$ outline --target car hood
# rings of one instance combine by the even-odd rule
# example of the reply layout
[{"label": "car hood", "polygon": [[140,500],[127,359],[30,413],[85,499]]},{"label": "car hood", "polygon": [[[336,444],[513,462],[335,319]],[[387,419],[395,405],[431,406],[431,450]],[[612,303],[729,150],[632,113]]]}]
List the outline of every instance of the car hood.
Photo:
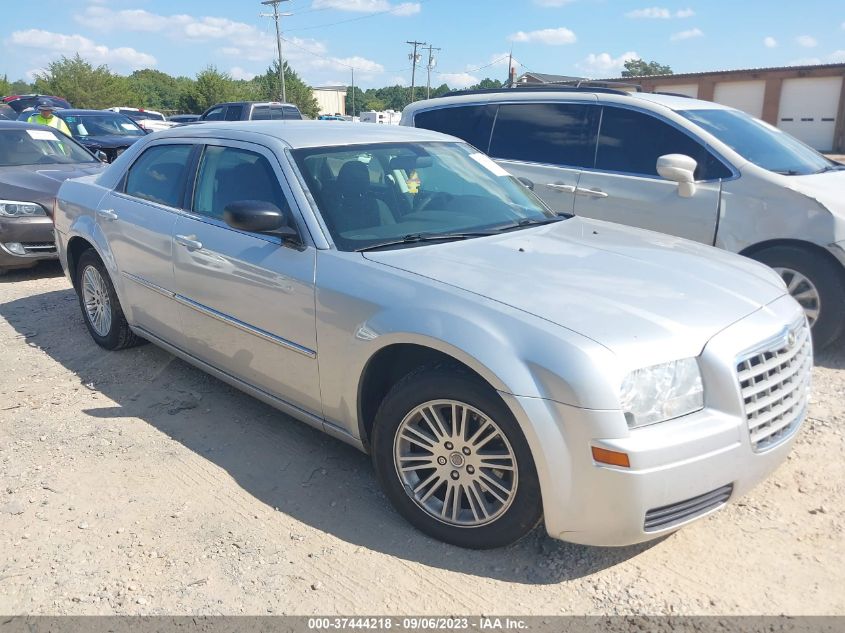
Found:
[{"label": "car hood", "polygon": [[367,259],[454,286],[531,314],[586,336],[620,355],[637,355],[643,366],[667,360],[698,355],[709,339],[725,328],[787,293],[777,273],[751,260],[679,238],[598,221],[574,218],[554,224],[465,241],[363,253]]},{"label": "car hood", "polygon": [[105,167],[102,163],[97,162],[86,164],[69,164],[35,165],[8,167],[0,167],[0,197],[7,199],[19,199],[38,202],[46,206],[50,211],[52,207],[52,201],[55,197],[62,182],[66,179],[99,174]]},{"label": "car hood", "polygon": [[96,146],[100,148],[116,148],[127,147],[145,137],[141,136],[130,136],[108,135],[106,136],[96,136],[76,137],[77,140],[87,146]]},{"label": "car hood", "polygon": [[845,170],[800,176],[787,176],[786,186],[791,189],[815,200],[840,218],[845,220],[845,199],[842,194],[845,189]]}]

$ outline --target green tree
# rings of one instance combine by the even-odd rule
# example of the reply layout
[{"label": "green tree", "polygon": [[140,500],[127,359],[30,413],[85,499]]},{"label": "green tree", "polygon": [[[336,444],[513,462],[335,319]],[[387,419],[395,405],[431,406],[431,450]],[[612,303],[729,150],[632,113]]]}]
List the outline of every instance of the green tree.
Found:
[{"label": "green tree", "polygon": [[114,74],[104,65],[94,67],[77,54],[71,58],[63,56],[58,60],[50,63],[45,71],[36,75],[34,90],[39,93],[55,95],[65,98],[75,107],[100,109],[118,105],[131,104],[137,100],[126,77]]},{"label": "green tree", "polygon": [[474,90],[489,89],[497,89],[503,87],[503,84],[499,79],[484,78],[479,83],[472,86],[468,89]]},{"label": "green tree", "polygon": [[[285,62],[285,89],[287,101],[297,106],[304,116],[315,118],[319,112],[319,106],[310,86],[303,81],[296,71]],[[281,99],[279,87],[278,62],[274,62],[263,74],[256,77],[251,82],[257,94],[256,99],[277,101]]]},{"label": "green tree", "polygon": [[128,82],[133,92],[137,95],[139,100],[133,105],[145,108],[166,112],[174,112],[179,108],[180,80],[185,78],[175,78],[163,72],[152,69],[144,69],[133,72],[128,78]]},{"label": "green tree", "polygon": [[624,62],[625,70],[621,72],[622,77],[638,77],[660,75],[670,75],[674,73],[669,65],[663,65],[655,61],[647,62],[641,59],[632,59]]},{"label": "green tree", "polygon": [[[362,91],[360,87],[356,86],[353,88],[348,88],[347,91],[345,105],[345,111],[347,115],[354,116],[358,116],[362,110],[366,110],[364,104],[366,99],[364,91]],[[353,90],[354,92],[354,111],[353,108]]]},{"label": "green tree", "polygon": [[6,96],[12,94],[14,94],[12,90],[11,84],[8,80],[7,76],[5,74],[0,80],[0,96]]},{"label": "green tree", "polygon": [[28,82],[22,79],[20,79],[10,83],[10,94],[29,94],[34,92],[34,86]]}]

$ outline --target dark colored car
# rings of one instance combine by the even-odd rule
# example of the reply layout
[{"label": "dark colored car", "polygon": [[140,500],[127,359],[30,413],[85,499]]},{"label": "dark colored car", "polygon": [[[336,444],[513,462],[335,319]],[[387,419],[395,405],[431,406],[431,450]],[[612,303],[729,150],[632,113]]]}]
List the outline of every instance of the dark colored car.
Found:
[{"label": "dark colored car", "polygon": [[198,121],[201,115],[191,114],[179,114],[177,115],[173,115],[167,118],[168,121],[181,124],[188,123],[192,123]]},{"label": "dark colored car", "polygon": [[199,122],[212,121],[267,120],[301,120],[303,117],[296,105],[278,102],[265,102],[243,101],[216,104],[204,112],[199,118]]},{"label": "dark colored car", "polygon": [[52,214],[55,197],[62,182],[66,179],[99,173],[105,166],[85,148],[60,132],[44,126],[15,121],[0,121],[0,275],[10,269],[30,267],[40,260],[56,258]]},{"label": "dark colored car", "polygon": [[6,104],[0,103],[0,120],[17,120],[17,114],[15,110],[14,110]]},{"label": "dark colored car", "polygon": [[94,153],[101,151],[106,155],[107,161],[111,162],[131,145],[147,134],[135,121],[125,115],[109,111],[95,110],[68,109],[54,111],[54,114],[64,120],[70,130],[73,137]]},{"label": "dark colored car", "polygon": [[19,113],[27,109],[34,109],[39,101],[47,101],[56,108],[72,108],[71,104],[63,98],[49,95],[29,94],[31,95],[11,95],[3,98],[1,101]]}]

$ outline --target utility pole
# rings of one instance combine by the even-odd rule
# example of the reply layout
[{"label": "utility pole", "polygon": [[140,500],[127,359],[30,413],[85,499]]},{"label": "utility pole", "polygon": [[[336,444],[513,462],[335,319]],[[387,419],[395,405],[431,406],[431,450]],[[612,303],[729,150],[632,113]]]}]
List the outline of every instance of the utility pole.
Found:
[{"label": "utility pole", "polygon": [[279,21],[280,17],[293,15],[290,13],[279,13],[278,9],[281,2],[285,2],[290,0],[263,0],[261,4],[267,6],[273,6],[273,14],[258,14],[262,17],[272,17],[275,23],[278,57],[279,70],[280,92],[282,102],[287,102],[286,93],[283,56],[282,41]]},{"label": "utility pole", "polygon": [[427,87],[426,98],[430,99],[431,76],[431,72],[436,64],[436,60],[433,55],[433,51],[437,51],[439,52],[442,48],[437,48],[430,45],[426,46],[428,47],[423,47],[423,50],[428,50],[427,75]]},{"label": "utility pole", "polygon": [[350,114],[352,118],[351,120],[354,121],[355,101],[355,94],[354,71],[354,67],[351,67],[352,89],[352,111]]},{"label": "utility pole", "polygon": [[412,62],[412,75],[410,100],[413,104],[414,101],[415,77],[415,72],[416,66],[419,61],[420,57],[417,52],[418,46],[425,46],[427,42],[421,42],[416,40],[414,41],[406,41],[406,43],[413,46],[413,53],[409,54],[409,57]]}]

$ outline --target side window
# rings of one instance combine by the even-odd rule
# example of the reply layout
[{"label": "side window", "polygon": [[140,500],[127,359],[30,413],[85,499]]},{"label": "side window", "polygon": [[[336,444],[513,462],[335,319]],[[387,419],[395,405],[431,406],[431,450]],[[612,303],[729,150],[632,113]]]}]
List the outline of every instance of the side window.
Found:
[{"label": "side window", "polygon": [[253,108],[251,119],[254,120],[271,120],[271,115],[270,108],[267,106],[257,106]]},{"label": "side window", "polygon": [[485,152],[488,148],[495,110],[495,106],[484,105],[480,106],[461,106],[440,108],[417,113],[414,118],[414,126],[452,135],[462,139]]},{"label": "side window", "polygon": [[574,167],[592,167],[594,158],[598,108],[590,104],[542,103],[503,104],[498,109],[489,155],[499,158]]},{"label": "side window", "polygon": [[225,121],[236,121],[241,119],[242,112],[244,107],[239,105],[237,106],[228,106],[225,116]]},{"label": "side window", "polygon": [[699,163],[695,173],[696,181],[730,177],[730,171],[707,150],[705,146],[678,129],[651,115],[623,108],[605,107],[602,116],[596,163],[596,169],[658,177],[656,166],[657,160],[662,155],[675,153],[690,156]]},{"label": "side window", "polygon": [[296,107],[282,107],[283,117],[284,119],[293,120],[301,120],[302,118],[300,111]]},{"label": "side window", "polygon": [[176,208],[181,208],[184,188],[184,181],[192,145],[159,145],[147,149],[133,164],[128,170],[124,192],[132,196]]},{"label": "side window", "polygon": [[205,120],[212,120],[210,121],[219,120],[224,120],[226,107],[224,106],[214,108],[210,111],[202,118]]},{"label": "side window", "polygon": [[232,202],[247,200],[269,201],[287,214],[289,207],[277,177],[267,159],[258,153],[230,147],[207,146],[200,161],[192,209],[196,213],[222,220],[225,207]]}]

